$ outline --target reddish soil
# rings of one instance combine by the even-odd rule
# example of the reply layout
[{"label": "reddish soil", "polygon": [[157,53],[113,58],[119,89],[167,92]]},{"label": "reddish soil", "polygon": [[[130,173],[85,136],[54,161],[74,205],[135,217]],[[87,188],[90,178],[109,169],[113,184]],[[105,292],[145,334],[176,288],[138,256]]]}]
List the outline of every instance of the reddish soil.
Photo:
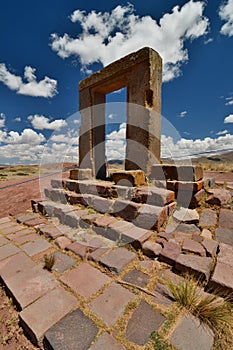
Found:
[{"label": "reddish soil", "polygon": [[206,171],[204,173],[204,177],[215,178],[216,183],[217,182],[232,182],[233,184],[233,172],[224,172],[208,171],[210,172]]},{"label": "reddish soil", "polygon": [[[9,213],[19,211],[23,211],[22,212],[31,208],[31,199],[41,199],[43,196],[43,189],[50,186],[50,182],[52,178],[55,178],[55,175],[51,174],[51,175],[40,178],[37,176],[29,176],[15,180],[1,181],[0,184],[0,218],[9,215]],[[67,173],[63,173],[63,178],[67,178],[69,176],[69,172],[65,172]]]}]

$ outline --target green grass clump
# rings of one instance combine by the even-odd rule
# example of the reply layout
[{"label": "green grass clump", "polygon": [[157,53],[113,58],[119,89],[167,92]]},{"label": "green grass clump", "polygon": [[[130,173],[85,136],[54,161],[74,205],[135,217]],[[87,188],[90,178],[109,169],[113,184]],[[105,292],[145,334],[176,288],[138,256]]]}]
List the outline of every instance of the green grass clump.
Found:
[{"label": "green grass clump", "polygon": [[231,299],[230,295],[222,297],[213,294],[205,293],[200,287],[199,282],[191,276],[187,275],[179,283],[175,283],[168,279],[166,283],[176,302],[182,309],[187,311],[196,317],[202,322],[208,325],[215,333],[215,345],[214,349],[230,349],[233,343],[233,306],[230,301]]}]

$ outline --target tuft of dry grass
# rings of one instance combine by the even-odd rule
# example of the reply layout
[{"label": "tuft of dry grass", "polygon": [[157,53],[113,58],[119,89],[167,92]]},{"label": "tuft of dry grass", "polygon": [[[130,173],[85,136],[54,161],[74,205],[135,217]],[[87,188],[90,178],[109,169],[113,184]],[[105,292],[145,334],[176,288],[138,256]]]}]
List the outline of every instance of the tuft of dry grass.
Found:
[{"label": "tuft of dry grass", "polygon": [[178,283],[177,284],[168,279],[166,283],[174,298],[178,305],[192,314],[210,327],[215,332],[215,349],[230,349],[233,342],[233,306],[230,300],[230,296],[220,297],[219,295],[215,295],[203,292],[199,285],[199,282],[189,275],[185,275],[185,278]]},{"label": "tuft of dry grass", "polygon": [[52,255],[47,255],[47,253],[44,257],[44,269],[49,270],[47,271],[51,271],[55,263],[55,257],[52,253]]}]

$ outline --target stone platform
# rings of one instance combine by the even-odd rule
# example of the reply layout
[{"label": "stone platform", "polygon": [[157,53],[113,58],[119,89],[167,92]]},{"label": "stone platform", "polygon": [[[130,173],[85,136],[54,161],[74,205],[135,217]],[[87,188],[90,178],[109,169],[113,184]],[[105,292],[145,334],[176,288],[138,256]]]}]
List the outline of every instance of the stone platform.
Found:
[{"label": "stone platform", "polygon": [[[223,207],[204,207],[194,210],[179,207],[166,214],[166,220],[155,229],[138,227],[137,221],[107,212],[99,212],[89,205],[65,203],[64,199],[70,191],[62,187],[58,180],[54,179],[49,194],[58,196],[43,202],[32,201],[34,212],[12,213],[12,216],[0,219],[0,279],[19,310],[20,320],[24,330],[33,343],[43,345],[44,349],[79,349],[88,350],[103,349],[105,345],[110,349],[137,349],[152,342],[150,337],[152,332],[157,331],[161,333],[167,326],[167,314],[172,311],[174,301],[165,284],[164,277],[175,279],[177,275],[186,272],[193,273],[205,281],[207,289],[233,292],[233,267],[231,263],[233,254],[233,223],[232,208],[229,202]],[[214,336],[213,332],[191,316],[174,318],[170,326],[172,330],[167,340],[174,348],[183,350],[187,341],[191,350],[195,349],[197,337],[201,348],[211,350]],[[169,190],[164,197],[160,192],[152,192],[155,198],[159,198],[162,211],[171,204],[172,195]],[[56,257],[51,273],[43,268],[45,255]],[[129,201],[142,208],[145,189],[137,188],[133,198],[137,198],[138,191],[140,201]],[[94,195],[72,192],[72,195],[97,200],[115,200]],[[213,189],[209,195],[217,201],[218,193]],[[80,183],[68,180],[68,186],[80,186]],[[157,205],[145,204],[156,209]]]}]

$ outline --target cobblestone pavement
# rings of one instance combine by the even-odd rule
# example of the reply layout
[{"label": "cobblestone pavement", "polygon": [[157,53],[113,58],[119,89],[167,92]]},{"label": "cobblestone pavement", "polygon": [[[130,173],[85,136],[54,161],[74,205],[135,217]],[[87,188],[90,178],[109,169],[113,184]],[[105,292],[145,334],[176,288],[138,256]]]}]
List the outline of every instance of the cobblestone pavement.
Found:
[{"label": "cobblestone pavement", "polygon": [[[174,313],[174,300],[165,283],[166,277],[175,280],[180,273],[188,271],[199,276],[211,290],[221,289],[233,292],[233,229],[232,192],[230,188],[223,194],[232,198],[224,205],[206,204],[196,209],[188,209],[178,208],[155,230],[139,227],[121,217],[110,215],[104,212],[100,213],[82,205],[71,206],[57,201],[33,202],[33,209],[37,208],[38,212],[22,211],[0,219],[0,274],[1,280],[17,306],[22,327],[31,341],[47,349],[85,350],[108,349],[154,349],[151,337],[152,332],[167,333],[167,342],[175,349],[212,349],[214,338],[212,330],[190,315],[176,315],[171,318]],[[225,200],[219,193],[211,191],[211,198]],[[47,259],[46,267],[54,259],[50,272],[45,267],[45,255]]]}]

